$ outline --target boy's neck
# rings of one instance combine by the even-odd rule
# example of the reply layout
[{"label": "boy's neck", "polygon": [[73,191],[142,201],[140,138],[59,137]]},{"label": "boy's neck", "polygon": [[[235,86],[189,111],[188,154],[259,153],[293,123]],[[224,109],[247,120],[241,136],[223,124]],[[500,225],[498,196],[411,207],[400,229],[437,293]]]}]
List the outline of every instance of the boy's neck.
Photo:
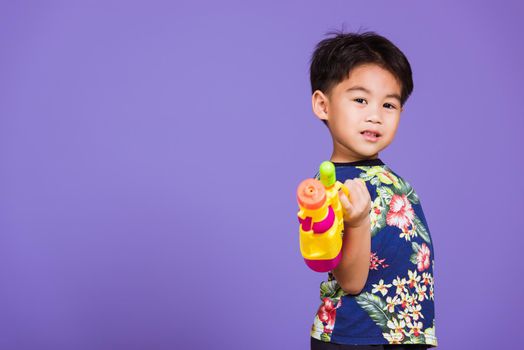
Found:
[{"label": "boy's neck", "polygon": [[330,161],[332,162],[343,163],[354,162],[373,159],[378,159],[379,157],[378,152],[376,155],[366,158],[360,158],[348,156],[339,156],[334,154],[330,157]]}]

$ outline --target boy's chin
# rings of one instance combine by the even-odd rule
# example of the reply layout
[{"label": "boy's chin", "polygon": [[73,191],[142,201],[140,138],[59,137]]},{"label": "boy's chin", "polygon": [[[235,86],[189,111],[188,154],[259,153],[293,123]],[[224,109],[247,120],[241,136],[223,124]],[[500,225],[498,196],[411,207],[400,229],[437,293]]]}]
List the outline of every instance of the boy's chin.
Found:
[{"label": "boy's chin", "polygon": [[357,151],[355,153],[359,154],[362,158],[372,158],[379,155],[377,154],[383,149],[378,147],[373,147],[372,149],[368,148],[364,148]]}]

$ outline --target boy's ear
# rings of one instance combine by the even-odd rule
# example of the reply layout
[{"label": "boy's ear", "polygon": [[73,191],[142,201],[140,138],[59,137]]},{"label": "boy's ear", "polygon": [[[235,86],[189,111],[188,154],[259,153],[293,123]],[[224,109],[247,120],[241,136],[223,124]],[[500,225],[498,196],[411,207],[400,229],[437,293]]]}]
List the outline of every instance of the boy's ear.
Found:
[{"label": "boy's ear", "polygon": [[314,113],[319,119],[328,121],[328,114],[329,102],[328,98],[322,91],[318,90],[317,90],[313,93],[312,98],[312,109]]}]

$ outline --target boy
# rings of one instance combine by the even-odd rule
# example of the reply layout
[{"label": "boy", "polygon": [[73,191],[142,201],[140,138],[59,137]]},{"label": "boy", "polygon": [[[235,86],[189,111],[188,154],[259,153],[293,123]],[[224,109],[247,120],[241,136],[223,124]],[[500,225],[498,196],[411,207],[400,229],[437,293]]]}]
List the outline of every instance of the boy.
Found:
[{"label": "boy", "polygon": [[404,105],[413,89],[411,67],[405,55],[389,40],[373,32],[339,34],[318,43],[311,59],[310,74],[312,90],[312,106],[314,114],[327,126],[333,140],[333,151],[330,159],[335,165],[337,180],[343,182],[350,192],[349,200],[340,190],[339,196],[344,208],[344,229],[342,258],[338,266],[327,274],[328,280],[320,284],[321,303],[315,316],[311,332],[311,349],[424,349],[437,345],[434,322],[433,271],[434,257],[431,236],[418,196],[409,183],[389,168],[379,157],[379,153],[393,141]]}]

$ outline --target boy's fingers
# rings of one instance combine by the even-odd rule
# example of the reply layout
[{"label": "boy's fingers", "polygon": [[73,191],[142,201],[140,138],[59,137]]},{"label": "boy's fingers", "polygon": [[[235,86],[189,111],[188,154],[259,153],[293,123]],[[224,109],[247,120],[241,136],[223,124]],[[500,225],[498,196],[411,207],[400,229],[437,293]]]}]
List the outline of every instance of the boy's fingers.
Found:
[{"label": "boy's fingers", "polygon": [[361,179],[359,180],[361,183],[361,187],[363,191],[363,193],[366,197],[370,197],[370,194],[365,181]]},{"label": "boy's fingers", "polygon": [[348,200],[346,196],[344,196],[346,200],[343,205],[347,206],[346,202],[351,205],[351,209],[354,209],[355,205],[359,206],[365,202],[371,201],[370,193],[364,180],[359,178],[349,179],[344,183],[350,193],[350,199]]},{"label": "boy's fingers", "polygon": [[354,191],[359,187],[358,183],[355,182],[358,180],[354,180],[348,179],[345,184],[346,184],[346,187],[348,187],[349,191]]},{"label": "boy's fingers", "polygon": [[339,197],[342,205],[350,214],[353,210],[353,207],[347,196],[341,191],[339,193]]},{"label": "boy's fingers", "polygon": [[355,180],[347,179],[344,185],[347,187],[350,194],[350,198],[351,198],[350,202],[353,202],[360,197],[361,197],[362,194],[361,189],[358,188],[360,187],[356,181],[358,180]]},{"label": "boy's fingers", "polygon": [[361,197],[365,196],[365,191],[368,189],[364,187],[366,186],[364,184],[363,186],[362,180],[358,179],[357,179],[353,182],[355,183],[354,190],[359,193],[359,197]]},{"label": "boy's fingers", "polygon": [[365,183],[366,182],[361,179],[355,179],[354,181],[353,179],[354,185],[352,188],[353,192],[353,203],[352,201],[353,209],[355,206],[362,207],[367,206],[370,201],[371,203],[371,198],[369,192]]}]

